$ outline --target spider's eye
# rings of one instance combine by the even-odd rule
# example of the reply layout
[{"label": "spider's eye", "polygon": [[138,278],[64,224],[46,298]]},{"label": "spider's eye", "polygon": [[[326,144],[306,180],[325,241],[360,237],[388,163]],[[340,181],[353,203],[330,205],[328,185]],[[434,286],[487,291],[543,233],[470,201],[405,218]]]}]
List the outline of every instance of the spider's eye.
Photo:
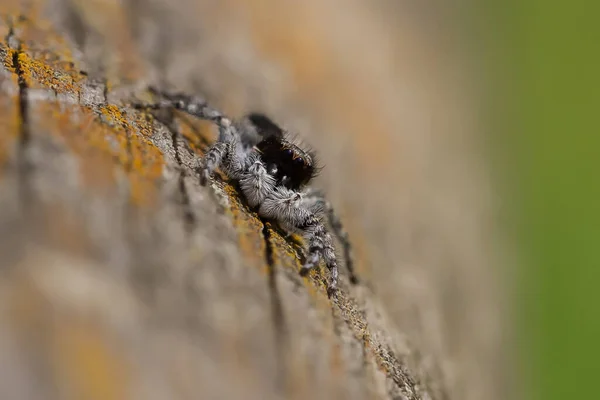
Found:
[{"label": "spider's eye", "polygon": [[284,156],[286,156],[288,158],[292,158],[294,154],[294,152],[290,149],[285,149],[283,152]]},{"label": "spider's eye", "polygon": [[304,161],[302,157],[298,157],[294,159],[294,162],[298,165],[304,165]]}]

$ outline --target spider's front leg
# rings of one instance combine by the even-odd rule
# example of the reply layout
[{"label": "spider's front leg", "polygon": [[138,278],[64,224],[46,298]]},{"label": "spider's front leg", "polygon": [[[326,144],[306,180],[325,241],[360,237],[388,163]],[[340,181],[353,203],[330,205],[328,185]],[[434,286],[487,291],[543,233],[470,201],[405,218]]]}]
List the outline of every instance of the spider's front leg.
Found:
[{"label": "spider's front leg", "polygon": [[218,126],[219,132],[219,136],[217,142],[210,146],[205,156],[201,167],[199,167],[200,177],[200,184],[205,185],[215,169],[224,164],[230,177],[234,178],[243,171],[244,165],[243,152],[237,149],[241,146],[240,136],[231,120],[225,116],[219,111],[210,107],[204,99],[196,96],[191,96],[183,94],[172,94],[152,88],[149,90],[161,99],[156,103],[152,104],[143,104],[133,103],[134,108],[151,109],[163,109],[168,108],[180,110],[186,113],[201,119],[212,121]]}]

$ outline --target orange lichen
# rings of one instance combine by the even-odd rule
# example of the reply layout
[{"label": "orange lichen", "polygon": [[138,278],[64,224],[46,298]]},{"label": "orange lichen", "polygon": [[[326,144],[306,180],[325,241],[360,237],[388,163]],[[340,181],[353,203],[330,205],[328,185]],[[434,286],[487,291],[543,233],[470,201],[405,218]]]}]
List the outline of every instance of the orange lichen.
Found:
[{"label": "orange lichen", "polygon": [[[100,118],[96,117],[95,110],[79,106],[65,107],[49,100],[41,104],[34,105],[37,120],[44,121],[44,128],[62,140],[81,161],[79,172],[84,182],[102,191],[115,190],[114,167],[125,170],[129,181],[131,202],[137,205],[150,205],[154,203],[157,191],[157,180],[161,177],[164,162],[162,153],[148,139],[152,131],[152,124],[138,116],[131,122],[126,114],[115,105],[108,105],[99,107]],[[39,38],[44,42],[52,42],[53,51],[46,49],[38,50],[30,48],[23,44],[17,50],[4,45],[1,49],[2,63],[11,73],[16,74],[15,57],[27,87],[51,89],[57,93],[79,94],[86,77],[76,68],[66,43],[60,36],[49,31],[44,35],[45,26],[27,21],[22,23],[24,37]],[[44,43],[35,42],[38,47],[43,47]],[[18,129],[8,130],[16,133]]]},{"label": "orange lichen", "polygon": [[135,133],[130,133],[130,142],[129,146],[131,161],[128,176],[130,184],[130,196],[133,203],[139,205],[153,205],[156,199],[157,187],[157,182],[162,176],[164,162],[163,155],[157,148],[150,144]]},{"label": "orange lichen", "polygon": [[[140,206],[152,206],[157,196],[158,180],[162,175],[164,161],[162,153],[141,136],[135,133],[134,128],[124,119],[119,120],[116,126],[101,122],[90,109],[76,106],[64,109],[59,103],[49,101],[35,106],[34,110],[39,119],[43,121],[45,130],[61,140],[80,161],[79,173],[84,183],[101,192],[110,192],[116,190],[115,173],[117,167],[125,172],[129,182],[130,198],[133,204]],[[119,117],[121,112],[110,115]]]},{"label": "orange lichen", "polygon": [[[265,266],[265,244],[262,235],[263,224],[255,213],[250,212],[242,202],[237,192],[233,186],[226,184],[223,189],[228,196],[229,200],[229,212],[236,225],[236,229],[238,233],[238,243],[241,250],[247,259],[253,260],[255,265],[261,267]],[[263,272],[266,272],[266,268],[263,268]]]},{"label": "orange lichen", "polygon": [[[14,95],[0,98],[0,168],[4,166],[12,149],[16,142],[19,135],[19,128],[21,121],[18,110],[18,103],[19,99],[17,95],[18,88],[17,78],[15,74],[7,75],[0,76],[0,86],[7,87],[12,87]],[[2,59],[2,64],[8,67],[12,62],[5,47],[0,47],[0,56]]]},{"label": "orange lichen", "polygon": [[0,55],[2,58],[2,63],[6,69],[10,72],[14,73],[16,72],[15,67],[13,61],[16,50],[14,50],[6,45],[6,43],[0,43]]},{"label": "orange lichen", "polygon": [[18,60],[22,74],[28,87],[46,87],[51,89],[58,93],[71,93],[78,94],[80,90],[80,83],[84,78],[80,73],[70,72],[53,68],[48,64],[41,60],[32,58],[24,49],[18,53]]},{"label": "orange lichen", "polygon": [[191,149],[198,154],[203,154],[208,144],[213,142],[216,138],[215,128],[213,124],[209,122],[190,117],[184,113],[179,112],[178,115],[180,121],[179,128],[179,132],[186,141]]},{"label": "orange lichen", "polygon": [[15,52],[17,52],[17,58],[22,76],[29,87],[45,87],[50,88],[59,93],[67,92],[77,94],[81,82],[86,78],[76,66],[69,47],[64,38],[53,30],[50,22],[42,18],[38,18],[37,14],[41,5],[33,1],[27,9],[27,18],[19,14],[12,14],[7,16],[7,21],[11,22],[19,44],[18,48],[11,48],[4,44],[7,49],[7,54],[2,61],[9,71],[14,72],[16,67],[13,61]]},{"label": "orange lichen", "polygon": [[129,124],[124,113],[116,106],[112,104],[107,104],[109,105],[104,105],[99,107],[100,112],[105,118],[104,122],[106,122],[110,126],[117,128],[126,128]]},{"label": "orange lichen", "polygon": [[[137,116],[131,121],[124,112],[115,105],[102,106],[97,110],[85,107],[73,106],[66,107],[59,103],[48,100],[42,103],[36,103],[32,106],[38,121],[43,121],[45,130],[61,140],[81,161],[79,172],[83,182],[103,192],[115,189],[115,167],[125,171],[129,181],[131,202],[137,205],[151,205],[156,197],[157,189],[157,180],[161,177],[164,162],[162,153],[148,139],[152,130],[151,123]],[[37,88],[50,89],[57,93],[66,93],[78,96],[86,78],[76,67],[67,44],[62,37],[52,31],[49,24],[28,20],[20,23],[23,38],[38,48],[29,47],[22,42],[18,50],[3,45],[1,49],[2,63],[10,72],[17,73],[15,58],[22,76],[28,88]],[[18,132],[16,128],[10,132]],[[13,17],[16,22],[19,18]]]}]

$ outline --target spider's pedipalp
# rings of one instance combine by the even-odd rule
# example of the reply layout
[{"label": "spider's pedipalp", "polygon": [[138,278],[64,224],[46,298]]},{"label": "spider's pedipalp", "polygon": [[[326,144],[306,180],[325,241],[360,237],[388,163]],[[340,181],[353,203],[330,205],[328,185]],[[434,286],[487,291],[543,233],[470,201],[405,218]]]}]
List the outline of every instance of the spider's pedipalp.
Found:
[{"label": "spider's pedipalp", "polygon": [[259,207],[273,191],[276,183],[274,178],[270,175],[264,165],[256,154],[250,154],[247,160],[249,166],[247,168],[245,173],[241,174],[239,181],[240,187],[248,203],[252,207]]}]

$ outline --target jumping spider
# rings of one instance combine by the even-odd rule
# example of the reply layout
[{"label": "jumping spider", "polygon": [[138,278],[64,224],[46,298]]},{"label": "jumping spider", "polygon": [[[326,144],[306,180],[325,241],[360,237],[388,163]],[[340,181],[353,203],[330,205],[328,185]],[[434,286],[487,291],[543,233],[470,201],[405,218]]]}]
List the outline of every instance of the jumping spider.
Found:
[{"label": "jumping spider", "polygon": [[351,283],[357,282],[351,257],[351,245],[340,221],[329,202],[321,192],[307,187],[318,170],[314,152],[303,149],[291,140],[287,132],[263,114],[252,113],[240,120],[233,121],[218,111],[209,107],[202,98],[180,94],[171,94],[151,89],[161,100],[156,104],[134,104],[138,108],[161,109],[166,108],[177,109],[196,117],[214,122],[219,127],[219,138],[208,150],[199,169],[200,182],[204,187],[216,168],[220,167],[229,178],[237,182],[249,205],[263,218],[275,221],[285,232],[302,234],[308,244],[306,260],[299,273],[304,276],[323,259],[331,274],[331,281],[326,292],[330,296],[337,290],[338,276],[337,261],[333,241],[323,221],[326,216],[329,224],[343,246],[346,265]]}]

